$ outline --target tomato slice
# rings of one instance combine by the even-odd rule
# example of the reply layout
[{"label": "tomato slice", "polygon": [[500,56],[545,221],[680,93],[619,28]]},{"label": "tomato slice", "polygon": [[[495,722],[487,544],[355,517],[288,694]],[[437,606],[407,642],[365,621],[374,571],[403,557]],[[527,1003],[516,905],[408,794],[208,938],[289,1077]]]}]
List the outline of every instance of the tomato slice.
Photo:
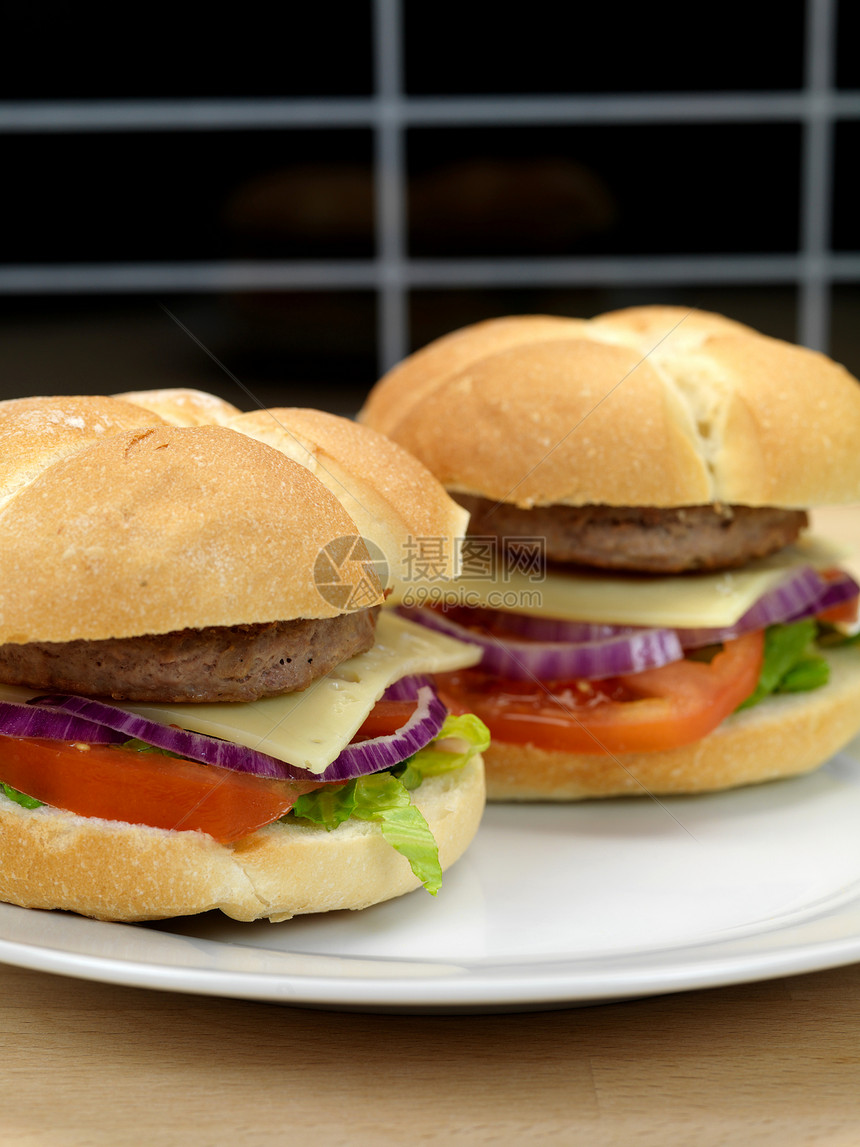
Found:
[{"label": "tomato slice", "polygon": [[849,623],[857,621],[858,615],[858,604],[860,604],[860,595],[825,610],[816,615],[817,620],[832,624],[844,622]]},{"label": "tomato slice", "polygon": [[354,736],[353,743],[378,737],[393,735],[408,721],[413,714],[417,706],[417,701],[411,700],[402,700],[398,701],[384,700],[377,702],[370,714]]},{"label": "tomato slice", "polygon": [[567,680],[544,683],[502,680],[474,668],[436,677],[441,698],[454,713],[473,712],[487,724],[494,739],[506,743],[531,744],[544,749],[593,754],[664,750],[695,742],[716,728],[756,688],[763,658],[764,634],[760,631],[727,642],[710,662],[683,660],[654,669],[602,681]]},{"label": "tomato slice", "polygon": [[[846,623],[856,622],[858,617],[858,605],[860,605],[860,594],[828,609],[822,611],[816,615],[816,619],[829,624]],[[819,571],[819,575],[828,582],[838,579],[842,576],[842,571],[838,568],[829,568]]]},{"label": "tomato slice", "polygon": [[316,780],[279,781],[256,777],[213,766],[119,747],[0,736],[0,779],[20,791],[47,804],[80,815],[168,829],[205,831],[221,843],[233,842],[287,813],[300,795],[323,786]]}]

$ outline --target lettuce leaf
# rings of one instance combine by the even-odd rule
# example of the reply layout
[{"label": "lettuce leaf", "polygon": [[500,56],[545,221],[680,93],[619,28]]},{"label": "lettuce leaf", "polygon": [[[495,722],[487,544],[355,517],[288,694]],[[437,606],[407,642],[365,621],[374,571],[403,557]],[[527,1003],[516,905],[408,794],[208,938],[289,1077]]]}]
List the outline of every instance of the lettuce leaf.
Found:
[{"label": "lettuce leaf", "polygon": [[0,782],[0,788],[6,797],[11,800],[28,809],[33,809],[42,807],[43,802],[29,796],[15,789],[11,786],[3,782]]},{"label": "lettuce leaf", "polygon": [[817,624],[814,619],[807,619],[795,623],[768,627],[765,632],[764,660],[758,684],[755,690],[738,708],[745,709],[754,706],[773,693],[808,691],[826,684],[829,678],[829,665],[825,659],[813,651],[812,646],[818,631]]},{"label": "lettuce leaf", "polygon": [[473,713],[459,716],[448,715],[437,737],[410,759],[410,766],[423,776],[437,775],[463,768],[477,754],[486,750],[490,743],[490,734],[485,724]]},{"label": "lettuce leaf", "polygon": [[438,847],[425,818],[418,808],[412,804],[409,792],[400,779],[385,771],[356,778],[339,787],[317,790],[299,797],[292,811],[292,815],[323,827],[330,831],[351,817],[379,824],[383,838],[409,861],[412,871],[430,894],[435,895],[441,886],[442,874],[438,856]]},{"label": "lettuce leaf", "polygon": [[436,738],[406,761],[391,769],[354,779],[341,786],[329,786],[300,796],[289,815],[332,830],[352,817],[378,823],[385,841],[407,859],[414,874],[432,896],[438,892],[442,879],[436,842],[424,816],[411,800],[410,790],[417,788],[426,776],[437,775],[463,768],[475,755],[488,747],[491,736],[485,725],[473,714],[455,717],[449,715]]}]

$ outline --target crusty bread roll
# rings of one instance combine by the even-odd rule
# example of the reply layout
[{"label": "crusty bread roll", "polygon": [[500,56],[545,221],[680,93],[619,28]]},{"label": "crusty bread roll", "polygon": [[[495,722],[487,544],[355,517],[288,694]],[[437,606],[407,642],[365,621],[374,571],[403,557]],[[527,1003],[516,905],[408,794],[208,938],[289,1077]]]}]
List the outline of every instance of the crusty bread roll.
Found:
[{"label": "crusty bread roll", "polygon": [[[860,385],[846,370],[823,355],[764,336],[723,316],[677,307],[639,307],[586,320],[520,315],[479,323],[437,340],[392,369],[373,389],[359,417],[415,454],[451,491],[475,508],[475,534],[508,535],[543,534],[550,558],[588,562],[590,557],[564,558],[549,549],[553,531],[574,533],[590,512],[606,523],[604,538],[635,572],[649,569],[631,542],[661,538],[659,558],[671,571],[695,568],[701,549],[685,564],[668,565],[674,545],[672,511],[690,524],[691,546],[705,546],[689,506],[713,515],[715,535],[737,528],[742,517],[761,524],[767,514],[860,500]],[[565,799],[638,793],[693,792],[755,782],[816,767],[860,729],[860,656],[852,650],[832,655],[833,681],[814,692],[775,698],[725,721],[716,732],[686,748],[613,757],[559,752],[494,740],[486,756],[489,797],[497,799]],[[768,553],[797,533],[797,525],[783,520],[775,542],[761,525],[760,553]],[[744,541],[735,565],[756,555],[752,533]],[[603,552],[589,564],[612,566]],[[589,507],[574,513],[544,507]]]},{"label": "crusty bread roll", "polygon": [[158,414],[161,420],[177,426],[226,425],[230,419],[241,413],[237,407],[223,399],[210,393],[190,388],[167,388],[153,390],[119,393],[114,398],[129,402]]},{"label": "crusty bread roll", "polygon": [[[194,636],[193,631],[307,619],[339,619],[343,611],[315,583],[319,554],[339,538],[355,538],[359,526],[306,460],[302,465],[252,435],[214,423],[235,420],[236,410],[208,396],[177,391],[156,395],[160,412],[113,397],[36,398],[0,403],[0,645],[8,649],[35,643],[58,643],[45,655],[62,660],[75,642],[79,660],[99,658],[97,642],[144,637],[127,656],[183,664],[177,645],[150,645],[149,635]],[[74,815],[48,806],[27,810],[0,793],[0,899],[26,906],[67,909],[110,920],[152,919],[221,908],[236,919],[285,919],[297,913],[361,907],[402,894],[420,883],[374,823],[346,822],[334,831],[278,822],[226,846],[202,832],[165,830]],[[374,432],[301,411],[295,434],[311,434],[303,453],[315,459],[321,441],[333,469],[343,460],[344,482],[361,473],[362,485],[354,500],[402,532],[401,510],[411,523],[450,531],[466,517],[422,467]],[[423,782],[414,793],[437,839],[443,868],[454,862],[473,838],[484,803],[483,767],[479,758],[464,769]],[[358,559],[369,588],[359,607],[368,618],[384,596],[360,554]],[[405,503],[409,489],[426,501],[413,512]],[[348,460],[351,446],[364,453],[356,464]],[[207,660],[201,670],[209,678],[218,668]],[[255,665],[243,662],[237,673],[253,674]],[[4,780],[0,735],[0,783]]]},{"label": "crusty bread roll", "polygon": [[384,554],[389,567],[390,583],[397,587],[410,579],[415,551],[421,539],[443,539],[443,543],[434,554],[440,575],[453,578],[459,571],[459,546],[453,541],[464,536],[469,514],[448,496],[435,477],[410,454],[382,434],[343,417],[307,408],[272,408],[241,413],[200,391],[166,391],[132,392],[117,397],[142,406],[179,425],[202,425],[209,419],[272,446],[307,469],[336,496],[355,523],[360,534],[377,545]]},{"label": "crusty bread roll", "polygon": [[772,696],[755,707],[735,713],[704,739],[672,750],[608,755],[547,751],[533,745],[506,744],[495,740],[484,754],[487,771],[487,794],[489,800],[566,800],[619,796],[637,796],[706,792],[767,781],[803,773],[819,767],[860,731],[860,654],[856,649],[830,650],[831,681],[814,691]]},{"label": "crusty bread roll", "polygon": [[394,368],[373,390],[359,418],[413,452],[451,491],[505,501],[525,508],[555,504],[665,507],[719,503],[790,508],[855,501],[860,495],[860,456],[855,439],[860,417],[860,386],[844,368],[815,352],[760,335],[726,319],[691,310],[652,307],[631,309],[587,321],[538,317],[508,318],[482,323],[441,339]]},{"label": "crusty bread roll", "polygon": [[[419,886],[406,860],[384,841],[378,824],[350,820],[330,832],[312,825],[274,823],[227,847],[203,833],[170,831],[76,816],[46,806],[28,811],[0,793],[0,900],[28,907],[65,909],[108,920],[137,921],[188,915],[218,909],[238,921],[265,918],[278,922],[303,913],[362,908],[400,895]],[[422,810],[437,841],[443,870],[457,861],[475,835],[484,806],[483,765],[476,757],[463,770],[426,779],[414,795],[415,804]]]},{"label": "crusty bread roll", "polygon": [[342,612],[320,593],[314,581],[314,565],[321,549],[340,536],[356,534],[355,525],[334,496],[306,470],[271,448],[223,427],[176,428],[162,424],[119,430],[120,414],[139,421],[139,408],[115,400],[35,399],[22,411],[31,447],[19,453],[22,406],[0,404],[0,456],[4,461],[0,519],[0,644],[104,639],[297,618],[328,618]]}]

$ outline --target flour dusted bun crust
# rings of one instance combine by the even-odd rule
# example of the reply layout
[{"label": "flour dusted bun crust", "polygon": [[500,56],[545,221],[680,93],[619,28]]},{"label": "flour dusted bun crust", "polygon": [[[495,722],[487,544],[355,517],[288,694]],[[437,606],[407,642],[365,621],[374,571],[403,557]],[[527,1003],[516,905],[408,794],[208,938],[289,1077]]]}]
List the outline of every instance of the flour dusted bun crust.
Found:
[{"label": "flour dusted bun crust", "polygon": [[[396,586],[409,576],[410,556],[417,538],[459,538],[465,533],[469,513],[451,499],[428,469],[386,436],[348,419],[324,412],[305,408],[268,408],[242,413],[215,397],[198,391],[169,390],[127,393],[118,397],[141,406],[178,425],[201,425],[213,421],[269,445],[311,472],[341,502],[362,535],[380,547],[389,565],[390,581]],[[458,555],[455,546],[446,546],[440,556],[445,576],[456,576]]]},{"label": "flour dusted bun crust", "polygon": [[[29,464],[26,483],[13,474],[14,491],[0,513],[0,644],[105,639],[298,618],[331,618],[342,612],[323,597],[314,583],[314,564],[321,549],[337,537],[355,532],[354,524],[338,502],[310,473],[273,450],[223,427],[179,428],[153,425],[129,431],[81,437],[77,451],[42,452],[39,474]],[[69,400],[59,400],[48,408],[52,415]],[[0,456],[7,456],[0,425]]]},{"label": "flour dusted bun crust", "polygon": [[393,369],[373,390],[359,418],[414,453],[453,492],[505,501],[524,508],[554,504],[669,507],[715,503],[794,508],[860,499],[860,456],[855,439],[860,417],[860,387],[845,369],[818,353],[762,335],[722,317],[679,308],[653,307],[616,312],[590,321],[532,316],[490,320],[440,339]]},{"label": "flour dusted bun crust", "polygon": [[[266,918],[278,922],[303,913],[362,908],[406,893],[419,885],[407,862],[384,841],[377,825],[349,820],[331,832],[309,825],[274,823],[227,847],[201,832],[177,832],[80,817],[48,807],[27,811],[0,794],[0,900],[26,907],[64,909],[105,920],[140,921],[194,914],[217,908],[238,921]],[[483,765],[478,757],[459,772],[427,779],[416,793],[415,804],[422,810],[439,846],[441,866],[445,869],[461,856],[475,835],[484,805]]]}]

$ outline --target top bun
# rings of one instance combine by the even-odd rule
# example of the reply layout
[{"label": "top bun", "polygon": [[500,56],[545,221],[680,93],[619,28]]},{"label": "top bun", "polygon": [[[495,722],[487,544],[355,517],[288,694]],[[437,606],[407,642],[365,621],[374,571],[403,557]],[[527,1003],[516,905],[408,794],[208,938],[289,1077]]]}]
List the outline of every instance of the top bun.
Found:
[{"label": "top bun", "polygon": [[314,565],[321,550],[337,538],[356,534],[356,526],[335,497],[308,471],[269,447],[225,427],[175,428],[131,404],[108,398],[48,398],[0,402],[0,644],[122,638],[194,628],[337,616],[343,611],[323,598],[314,581]]},{"label": "top bun", "polygon": [[417,544],[424,538],[440,543],[433,551],[434,565],[440,576],[453,577],[459,573],[459,540],[465,533],[469,514],[450,498],[431,472],[401,447],[373,429],[332,414],[305,408],[277,408],[229,414],[217,399],[197,391],[128,392],[123,398],[180,423],[183,416],[197,424],[208,409],[205,399],[212,399],[212,420],[273,447],[310,471],[339,501],[358,528],[359,533],[383,550],[393,584],[409,581]]},{"label": "top bun", "polygon": [[860,500],[860,385],[845,369],[819,353],[764,336],[721,316],[675,307],[644,307],[615,312],[590,321],[536,316],[503,318],[470,326],[429,345],[394,368],[373,390],[359,418],[410,450],[452,491],[511,503],[523,508],[555,504],[673,507],[717,502],[788,509]]},{"label": "top bun", "polygon": [[230,419],[241,413],[239,409],[227,401],[207,392],[189,388],[168,388],[155,390],[118,393],[114,398],[128,402],[158,414],[159,419],[172,425],[185,427],[203,425],[227,425]]}]

